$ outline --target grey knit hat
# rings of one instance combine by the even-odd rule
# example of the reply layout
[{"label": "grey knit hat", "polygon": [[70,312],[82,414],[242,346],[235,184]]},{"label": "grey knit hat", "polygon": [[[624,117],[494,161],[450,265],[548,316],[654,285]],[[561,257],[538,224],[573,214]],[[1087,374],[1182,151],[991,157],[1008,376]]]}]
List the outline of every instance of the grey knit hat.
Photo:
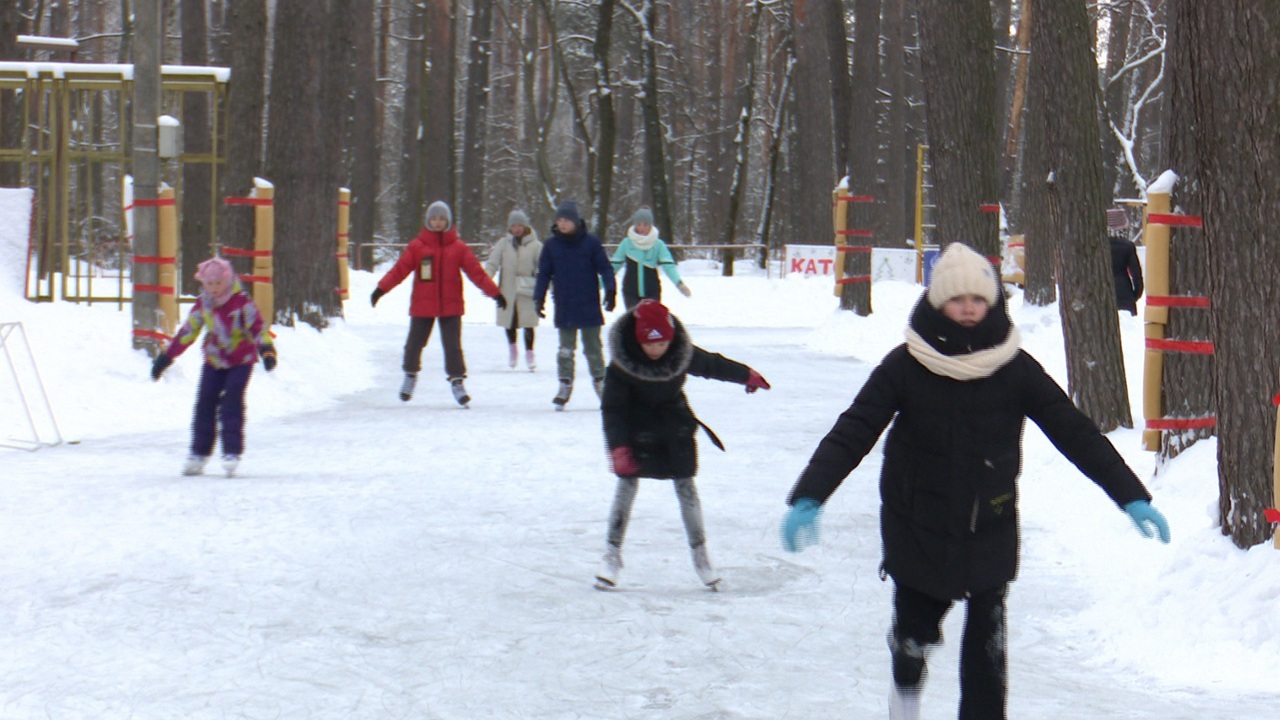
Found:
[{"label": "grey knit hat", "polygon": [[443,201],[434,201],[427,209],[424,220],[424,225],[434,216],[441,216],[445,217],[449,227],[453,226],[452,219],[452,214],[449,205]]},{"label": "grey knit hat", "polygon": [[572,200],[565,200],[559,206],[555,215],[556,220],[562,219],[567,219],[575,223],[581,222],[581,217],[577,203]]},{"label": "grey knit hat", "polygon": [[519,209],[514,209],[509,215],[507,221],[507,227],[509,228],[516,225],[519,225],[526,228],[531,227],[529,218],[525,212]]},{"label": "grey knit hat", "polygon": [[643,207],[636,211],[632,218],[632,225],[645,224],[652,226],[654,223],[654,216],[652,211],[647,207]]}]

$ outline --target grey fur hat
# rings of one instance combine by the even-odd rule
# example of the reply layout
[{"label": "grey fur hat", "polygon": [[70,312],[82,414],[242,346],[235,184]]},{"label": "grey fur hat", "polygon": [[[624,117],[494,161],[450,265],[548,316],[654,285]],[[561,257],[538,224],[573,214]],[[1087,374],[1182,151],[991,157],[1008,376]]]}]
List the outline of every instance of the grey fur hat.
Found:
[{"label": "grey fur hat", "polygon": [[449,227],[453,226],[451,209],[448,204],[443,201],[434,201],[426,210],[424,221],[424,226],[432,216],[442,216],[446,218]]}]

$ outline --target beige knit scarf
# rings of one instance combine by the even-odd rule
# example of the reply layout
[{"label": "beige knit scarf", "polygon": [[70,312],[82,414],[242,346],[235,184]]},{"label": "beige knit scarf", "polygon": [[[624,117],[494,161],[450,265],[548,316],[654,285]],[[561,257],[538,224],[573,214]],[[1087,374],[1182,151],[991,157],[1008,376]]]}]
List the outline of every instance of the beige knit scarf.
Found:
[{"label": "beige knit scarf", "polygon": [[950,356],[940,353],[912,328],[908,327],[905,334],[909,353],[930,371],[938,375],[962,381],[988,377],[1010,362],[1020,350],[1020,334],[1016,326],[1011,324],[1009,332],[1005,340],[996,346],[966,354]]}]

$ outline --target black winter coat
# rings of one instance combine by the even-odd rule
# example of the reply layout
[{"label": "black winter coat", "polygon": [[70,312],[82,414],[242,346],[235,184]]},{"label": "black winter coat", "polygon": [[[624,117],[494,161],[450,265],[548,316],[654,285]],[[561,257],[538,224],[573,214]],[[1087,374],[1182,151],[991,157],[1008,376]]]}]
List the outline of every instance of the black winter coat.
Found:
[{"label": "black winter coat", "polygon": [[897,582],[942,600],[957,599],[997,587],[1016,578],[1019,552],[1017,489],[1024,418],[1034,421],[1058,449],[1119,505],[1151,497],[1111,444],[1032,357],[1023,350],[990,376],[962,382],[933,373],[914,358],[904,344],[889,353],[822,441],[791,492],[789,504],[806,497],[823,503],[868,453],[890,421],[894,422],[886,441],[880,483],[884,570]]},{"label": "black winter coat", "polygon": [[1111,253],[1111,263],[1118,310],[1124,310],[1136,315],[1136,301],[1142,297],[1144,290],[1143,274],[1136,248],[1132,242],[1120,237],[1110,237],[1109,241]]},{"label": "black winter coat", "polygon": [[748,366],[694,346],[680,321],[673,316],[675,335],[667,352],[657,360],[649,360],[635,338],[635,316],[628,312],[610,328],[608,341],[611,359],[606,371],[601,407],[606,444],[609,450],[628,445],[640,467],[639,477],[662,478],[689,478],[697,475],[696,433],[699,423],[689,406],[683,389],[687,375],[745,384],[750,374]]}]

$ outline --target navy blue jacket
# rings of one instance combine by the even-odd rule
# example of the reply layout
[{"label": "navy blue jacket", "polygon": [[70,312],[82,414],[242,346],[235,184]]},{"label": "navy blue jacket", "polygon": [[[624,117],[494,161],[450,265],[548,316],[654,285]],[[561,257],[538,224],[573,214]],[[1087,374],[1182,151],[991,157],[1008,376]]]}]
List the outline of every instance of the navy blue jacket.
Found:
[{"label": "navy blue jacket", "polygon": [[583,328],[604,326],[604,318],[601,308],[600,284],[604,285],[606,298],[612,303],[616,298],[616,284],[612,266],[598,238],[586,232],[584,224],[580,220],[574,235],[563,235],[553,225],[551,238],[545,242],[540,258],[534,296],[538,308],[544,308],[546,292],[550,286],[555,304],[554,325],[558,328]]}]

